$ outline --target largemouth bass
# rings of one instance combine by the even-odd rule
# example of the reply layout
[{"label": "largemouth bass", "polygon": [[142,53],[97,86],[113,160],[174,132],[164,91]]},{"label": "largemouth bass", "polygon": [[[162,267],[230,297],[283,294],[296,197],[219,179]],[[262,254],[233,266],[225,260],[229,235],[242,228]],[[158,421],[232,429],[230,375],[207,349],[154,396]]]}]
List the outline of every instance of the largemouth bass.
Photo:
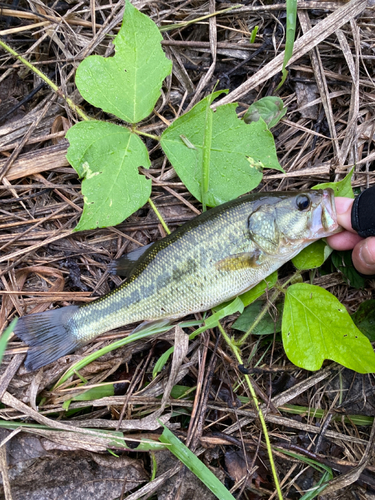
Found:
[{"label": "largemouth bass", "polygon": [[327,189],[299,192],[281,192],[250,194],[212,209],[183,225],[170,235],[160,241],[131,253],[116,264],[119,269],[133,262],[133,267],[126,282],[115,290],[90,303],[79,306],[70,306],[35,314],[27,315],[19,319],[14,333],[30,346],[25,364],[28,370],[35,370],[84,345],[100,334],[112,329],[140,321],[172,320],[191,314],[207,310],[250,289],[293,257],[313,241],[330,235],[338,231],[333,191]]}]

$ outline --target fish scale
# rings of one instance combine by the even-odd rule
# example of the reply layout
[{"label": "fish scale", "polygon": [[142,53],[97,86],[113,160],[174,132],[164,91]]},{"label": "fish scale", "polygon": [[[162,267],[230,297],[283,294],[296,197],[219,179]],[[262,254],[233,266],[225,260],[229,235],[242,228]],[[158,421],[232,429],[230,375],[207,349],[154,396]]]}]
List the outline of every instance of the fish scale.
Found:
[{"label": "fish scale", "polygon": [[[31,346],[26,363],[28,369],[38,368],[85,344],[103,332],[135,322],[179,318],[189,314],[207,310],[250,289],[313,241],[338,231],[332,190],[317,190],[295,193],[264,193],[248,195],[214,208],[183,225],[170,235],[148,247],[139,258],[126,282],[114,291],[90,303],[80,306],[70,306],[20,318],[14,333]],[[131,254],[124,259],[130,260]]]}]

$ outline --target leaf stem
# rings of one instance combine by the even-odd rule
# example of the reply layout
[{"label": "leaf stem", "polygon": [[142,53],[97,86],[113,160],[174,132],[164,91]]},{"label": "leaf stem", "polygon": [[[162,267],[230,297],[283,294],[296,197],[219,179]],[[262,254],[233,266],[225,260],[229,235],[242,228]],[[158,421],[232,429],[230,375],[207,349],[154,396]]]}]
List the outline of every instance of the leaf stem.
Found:
[{"label": "leaf stem", "polygon": [[158,210],[155,205],[152,201],[150,197],[148,200],[148,201],[150,205],[154,211],[156,215],[163,227],[165,231],[168,235],[172,233],[171,232],[168,227],[159,211]]},{"label": "leaf stem", "polygon": [[6,51],[18,59],[22,63],[32,71],[47,84],[48,84],[51,89],[64,99],[71,109],[79,116],[85,121],[89,121],[90,119],[83,111],[80,107],[75,104],[72,100],[61,92],[60,88],[41,71],[32,65],[31,63],[21,56],[8,45],[0,40],[0,46]]},{"label": "leaf stem", "polygon": [[149,134],[145,132],[143,132],[135,128],[133,128],[132,131],[136,133],[138,135],[144,136],[152,139],[156,141],[160,142],[160,137],[152,134]]},{"label": "leaf stem", "polygon": [[[277,492],[279,500],[283,500],[282,494],[273,457],[271,445],[267,428],[263,413],[260,406],[259,402],[249,376],[245,374],[244,376],[251,395],[253,400],[254,405],[258,414],[261,424],[266,444],[268,455],[273,476],[275,485]],[[219,321],[218,323],[218,327],[223,337],[227,343],[229,347],[235,356],[239,364],[243,365],[243,362],[239,348],[235,344],[227,334]]]}]

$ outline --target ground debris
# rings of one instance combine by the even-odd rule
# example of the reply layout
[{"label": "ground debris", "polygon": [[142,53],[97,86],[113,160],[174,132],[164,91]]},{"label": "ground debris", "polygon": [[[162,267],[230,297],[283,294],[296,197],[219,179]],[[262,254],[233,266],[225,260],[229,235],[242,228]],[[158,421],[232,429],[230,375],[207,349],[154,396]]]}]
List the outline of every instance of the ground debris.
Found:
[{"label": "ground debris", "polygon": [[[119,497],[125,483],[125,492],[134,489],[147,481],[148,477],[140,461],[126,457],[102,456],[92,453],[81,451],[59,451],[58,447],[52,448],[48,440],[22,433],[13,437],[7,444],[8,469],[13,500],[48,500],[59,497],[66,500],[75,498],[86,499],[114,499]],[[1,435],[3,439],[10,432],[2,430]],[[0,490],[0,498],[4,498]]]},{"label": "ground debris", "polygon": [[[186,442],[239,500],[276,497],[257,414],[245,385],[243,373],[217,331],[211,331],[189,343],[175,366],[170,362],[153,378],[155,364],[174,342],[174,332],[113,350],[71,375],[62,385],[54,386],[67,369],[87,355],[131,334],[131,326],[105,333],[81,349],[32,374],[22,366],[27,349],[15,336],[10,341],[0,369],[0,424],[13,430],[0,430],[0,442],[7,438],[1,463],[13,500],[98,499],[138,498],[138,490],[142,487],[146,498],[197,500],[215,498],[200,481],[167,451],[156,451],[156,478],[152,481],[153,453],[133,451],[146,438],[158,443],[162,422]],[[357,191],[374,184],[374,97],[375,47],[373,2],[298,2],[298,53],[288,66],[287,82],[278,90],[286,30],[285,4],[246,2],[239,8],[231,2],[137,0],[132,3],[163,28],[163,47],[173,63],[173,74],[165,80],[156,110],[139,125],[150,151],[151,169],[139,169],[152,183],[152,200],[171,230],[199,214],[202,207],[182,183],[151,135],[160,135],[166,126],[214,90],[230,89],[224,102],[238,102],[237,112],[242,116],[254,99],[279,94],[289,111],[273,130],[278,158],[285,172],[265,170],[259,191],[307,189],[318,183],[340,180],[354,167],[353,186]],[[62,97],[65,93],[92,118],[117,122],[113,117],[83,101],[73,82],[77,66],[87,55],[114,55],[113,39],[121,25],[124,2],[38,2],[22,0],[1,7],[0,30],[5,42],[44,73],[60,88],[58,96],[16,58],[1,50],[0,81],[0,331],[16,316],[74,304],[84,304],[122,284],[122,278],[108,273],[110,261],[162,238],[166,232],[148,203],[118,226],[80,232],[74,231],[83,209],[80,179],[66,158],[68,146],[64,131],[79,120]],[[374,375],[359,375],[327,361],[319,372],[310,373],[289,364],[276,331],[275,336],[251,337],[242,354],[265,416],[285,500],[297,500],[318,483],[324,473],[319,464],[332,468],[334,480],[347,477],[357,467],[371,442],[375,416]],[[330,290],[353,314],[361,303],[375,298],[375,280],[367,281],[364,289],[354,289],[334,265],[328,264],[322,272],[303,273],[302,279]],[[324,500],[374,500],[375,457],[370,455],[363,471],[341,489],[320,497]],[[118,430],[125,441],[122,447],[97,433]],[[107,392],[84,399],[87,386],[93,391],[106,387]],[[234,316],[222,322],[231,336]],[[282,280],[291,274],[288,264],[280,272]],[[305,457],[316,461],[319,472],[304,461]],[[180,335],[190,334],[193,328],[184,328]],[[249,41],[257,29],[254,44]],[[298,458],[285,454],[292,450]]]}]

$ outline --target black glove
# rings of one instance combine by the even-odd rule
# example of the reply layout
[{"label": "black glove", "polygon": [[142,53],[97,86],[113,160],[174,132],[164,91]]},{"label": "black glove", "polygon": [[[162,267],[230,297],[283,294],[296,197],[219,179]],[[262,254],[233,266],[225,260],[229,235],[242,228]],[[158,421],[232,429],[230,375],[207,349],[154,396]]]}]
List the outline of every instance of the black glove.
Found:
[{"label": "black glove", "polygon": [[[370,236],[375,236],[375,186],[371,187],[364,191],[357,197],[355,199],[352,207],[351,218],[352,227],[362,238],[366,238]],[[357,271],[360,276],[364,278],[375,278],[375,275],[365,275]]]},{"label": "black glove", "polygon": [[371,187],[364,191],[355,199],[352,207],[351,218],[352,227],[362,238],[366,238],[370,236],[375,236],[375,186]]}]

